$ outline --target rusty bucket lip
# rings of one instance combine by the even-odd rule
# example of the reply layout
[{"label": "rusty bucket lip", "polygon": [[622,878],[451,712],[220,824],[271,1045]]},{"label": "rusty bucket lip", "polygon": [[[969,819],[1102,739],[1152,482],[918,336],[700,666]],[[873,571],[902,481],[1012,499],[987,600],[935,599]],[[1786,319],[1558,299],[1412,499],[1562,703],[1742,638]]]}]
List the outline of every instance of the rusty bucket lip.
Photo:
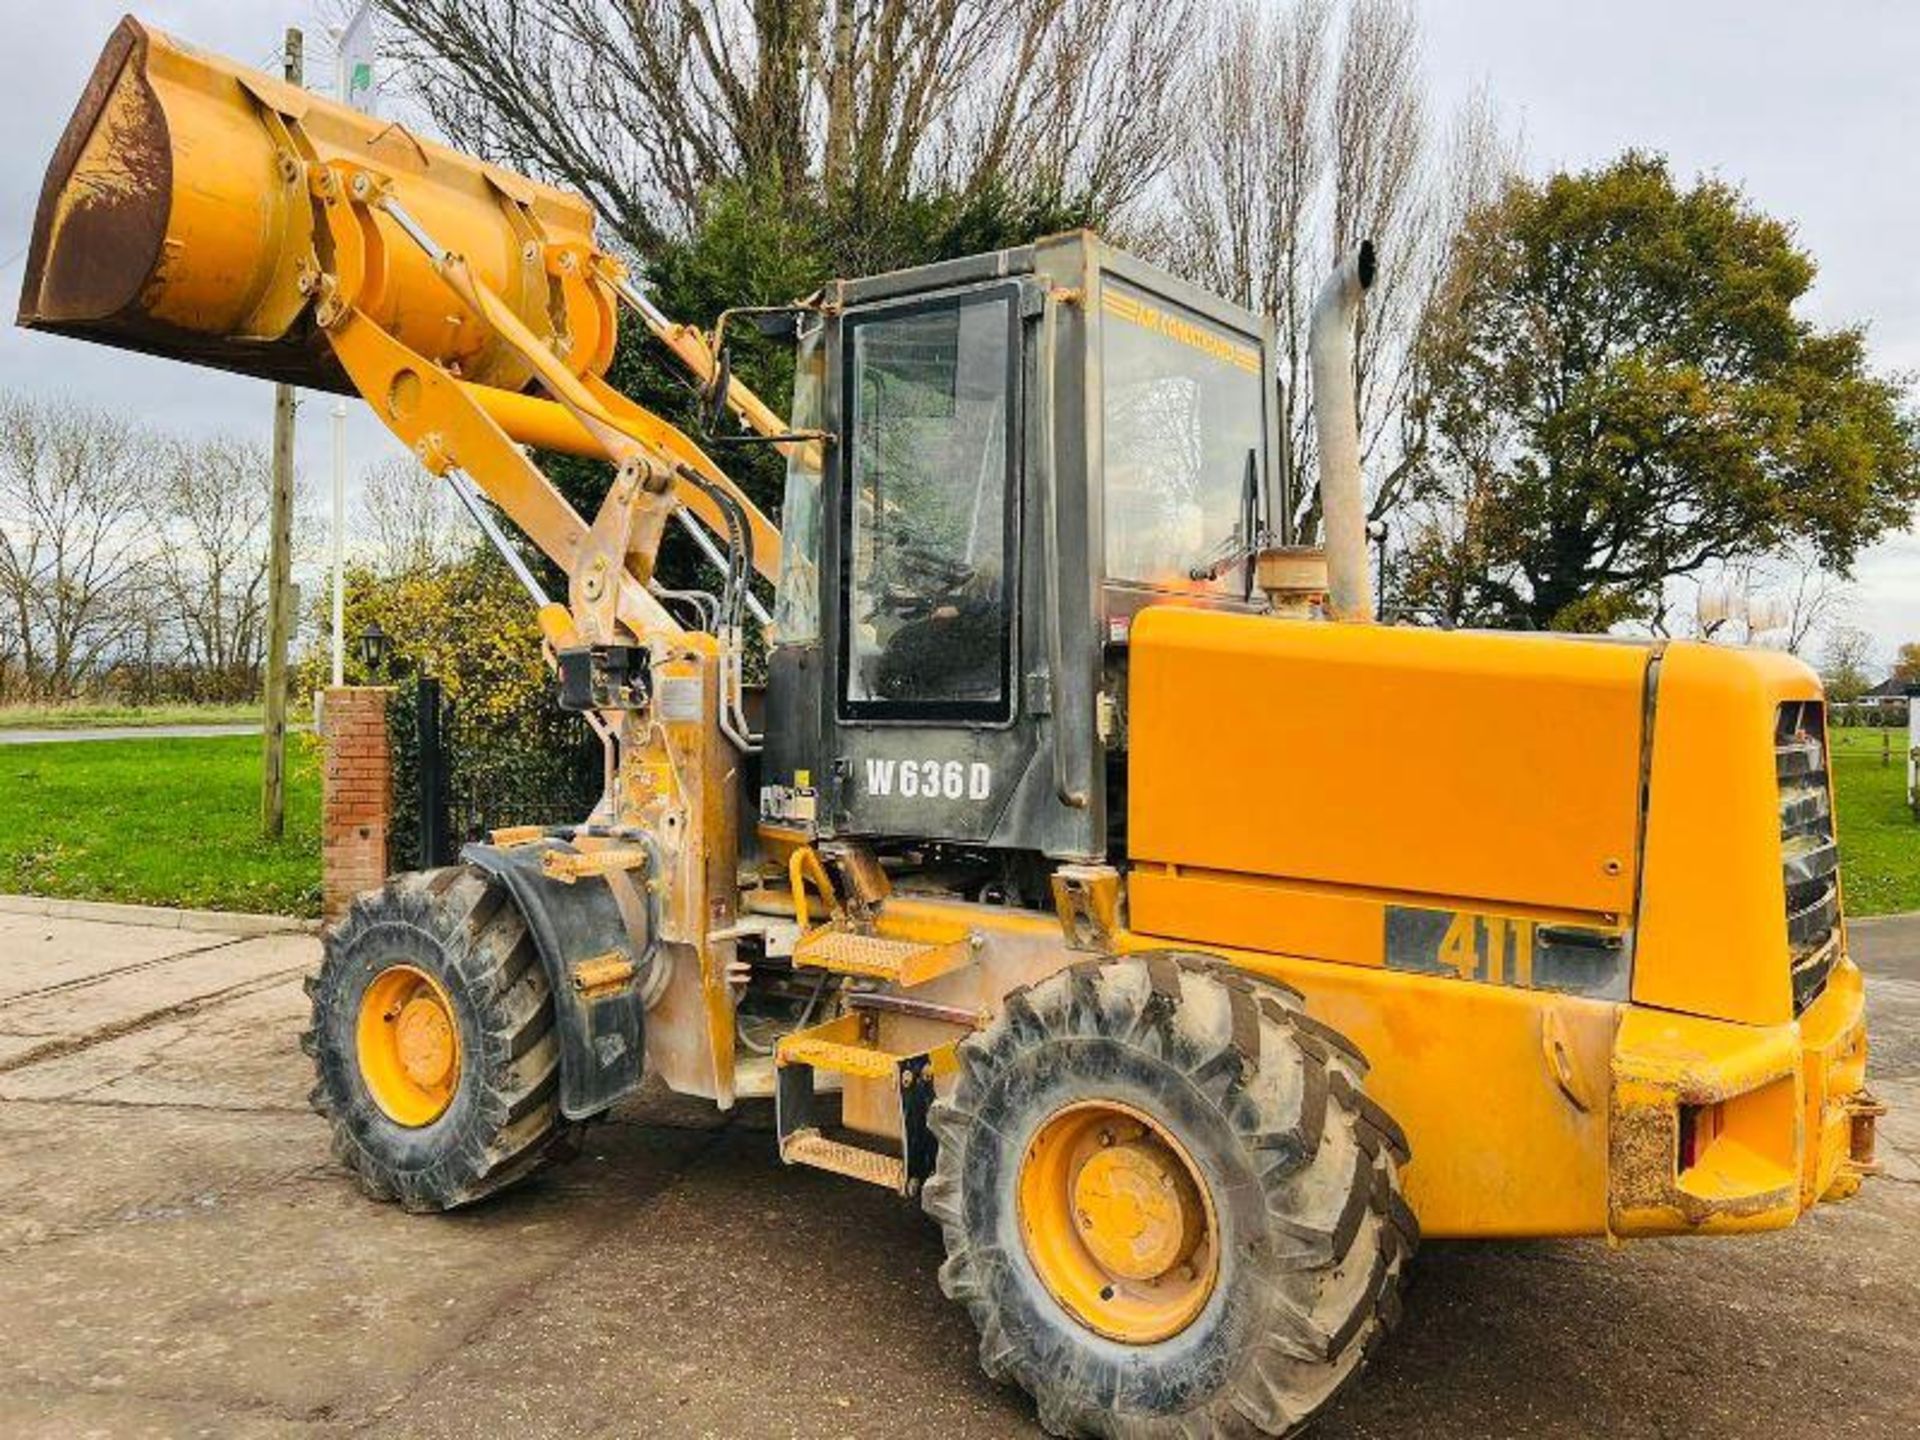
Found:
[{"label": "rusty bucket lip", "polygon": [[[157,114],[159,109],[140,63],[148,51],[153,31],[131,14],[124,15],[109,36],[57,144],[46,172],[36,208],[16,322],[23,327],[56,330],[83,327],[87,319],[106,319],[137,299],[144,275],[120,302],[96,315],[67,320],[43,315],[40,305],[54,217],[59,200],[124,71],[133,68],[135,81],[145,90]],[[165,169],[158,188],[163,195],[172,189],[172,159],[170,147],[162,145],[157,154]],[[165,216],[160,216],[159,234],[164,235]]]}]

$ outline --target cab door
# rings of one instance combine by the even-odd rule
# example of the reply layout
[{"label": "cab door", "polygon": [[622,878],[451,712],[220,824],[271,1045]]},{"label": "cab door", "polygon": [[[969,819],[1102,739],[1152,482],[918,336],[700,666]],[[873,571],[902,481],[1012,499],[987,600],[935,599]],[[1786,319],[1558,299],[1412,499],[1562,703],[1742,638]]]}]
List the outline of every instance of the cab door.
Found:
[{"label": "cab door", "polygon": [[1019,608],[1022,569],[1022,485],[1026,447],[1023,390],[1028,284],[1012,280],[848,310],[841,318],[838,379],[842,430],[830,562],[839,587],[834,613],[834,829],[842,833],[992,843],[1031,762],[1035,725],[1022,711]]}]

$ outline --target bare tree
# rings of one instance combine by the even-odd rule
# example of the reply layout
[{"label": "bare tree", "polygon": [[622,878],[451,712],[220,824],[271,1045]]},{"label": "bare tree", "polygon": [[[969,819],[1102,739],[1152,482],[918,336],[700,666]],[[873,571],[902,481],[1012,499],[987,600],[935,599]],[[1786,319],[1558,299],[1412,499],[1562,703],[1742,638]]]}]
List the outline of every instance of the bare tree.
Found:
[{"label": "bare tree", "polygon": [[1362,307],[1355,356],[1363,464],[1371,482],[1371,518],[1380,518],[1401,503],[1423,439],[1413,405],[1414,347],[1425,315],[1439,302],[1450,243],[1470,207],[1491,193],[1514,163],[1514,151],[1483,96],[1470,97],[1449,127],[1435,127],[1426,97],[1418,23],[1407,0],[1300,0],[1281,6],[1234,0],[1207,31],[1184,132],[1191,143],[1172,169],[1160,253],[1172,267],[1216,292],[1275,317],[1285,394],[1283,419],[1305,487],[1296,498],[1296,525],[1305,538],[1318,532],[1318,505],[1305,350],[1312,300],[1334,259],[1370,238],[1383,256],[1380,280]]},{"label": "bare tree", "polygon": [[1829,632],[1821,652],[1819,668],[1828,698],[1838,706],[1853,705],[1873,684],[1872,670],[1876,659],[1874,642],[1868,632],[1852,626],[1837,626]]},{"label": "bare tree", "polygon": [[1853,595],[1845,581],[1826,567],[1808,546],[1796,546],[1778,555],[1739,560],[1698,581],[1693,630],[1701,639],[1764,644],[1805,655],[1817,640],[1845,620],[1852,608]]},{"label": "bare tree", "polygon": [[8,611],[26,683],[37,695],[68,700],[112,659],[144,608],[140,582],[149,550],[142,520],[149,455],[145,439],[119,418],[59,401],[0,397],[0,602]]},{"label": "bare tree", "polygon": [[1046,195],[1077,197],[1109,226],[1120,230],[1143,220],[1138,206],[1176,156],[1185,125],[1184,106],[1192,57],[1185,36],[1203,13],[1204,0],[1144,4],[1137,0],[1019,0],[1007,10],[1011,23],[952,96],[951,112],[928,147],[928,167],[948,190],[968,192],[993,184]]},{"label": "bare tree", "polygon": [[17,617],[4,595],[0,595],[0,704],[26,697],[26,679],[22,667],[22,651],[23,639]]},{"label": "bare tree", "polygon": [[1203,44],[1210,64],[1200,67],[1191,104],[1190,143],[1171,174],[1162,258],[1198,284],[1276,319],[1286,412],[1283,417],[1296,457],[1310,441],[1304,404],[1305,340],[1314,284],[1324,269],[1329,246],[1313,236],[1329,173],[1326,125],[1331,7],[1327,0],[1304,0],[1279,10],[1242,0],[1217,17]]},{"label": "bare tree", "polygon": [[931,183],[964,195],[995,187],[1076,194],[1096,211],[1111,211],[1136,197],[1156,177],[1175,131],[1172,121],[1192,0],[818,0],[382,0],[418,100],[452,142],[580,189],[643,256],[694,224],[705,191],[721,181],[752,179],[792,192],[813,189],[857,212],[887,204]]},{"label": "bare tree", "polygon": [[155,592],[162,598],[181,661],[210,695],[244,699],[256,692],[266,639],[271,459],[261,447],[225,436],[201,441],[175,440],[162,443],[148,507]]},{"label": "bare tree", "polygon": [[1854,596],[1849,586],[1810,554],[1800,549],[1775,564],[1772,587],[1779,599],[1783,647],[1793,654],[1805,655],[1815,640],[1850,614]]},{"label": "bare tree", "polygon": [[445,486],[409,457],[386,460],[364,470],[361,482],[361,510],[358,543],[366,561],[379,575],[391,577],[452,563],[462,553],[470,536],[464,528],[464,518]]}]

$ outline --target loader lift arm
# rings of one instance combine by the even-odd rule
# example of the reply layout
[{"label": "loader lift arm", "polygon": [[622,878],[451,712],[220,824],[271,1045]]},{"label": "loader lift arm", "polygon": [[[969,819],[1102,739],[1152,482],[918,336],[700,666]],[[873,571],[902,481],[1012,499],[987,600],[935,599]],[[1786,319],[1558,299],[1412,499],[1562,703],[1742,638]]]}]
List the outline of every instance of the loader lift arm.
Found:
[{"label": "loader lift arm", "polygon": [[[728,521],[708,487],[721,491],[749,521],[753,563],[768,580],[778,579],[780,534],[752,502],[686,435],[593,375],[570,369],[477,274],[464,256],[445,247],[395,198],[385,180],[336,160],[314,187],[337,254],[378,255],[377,216],[382,213],[426,256],[451,291],[530,367],[552,400],[522,395],[494,397],[445,375],[378,326],[356,303],[359,294],[342,279],[357,272],[366,286],[366,261],[321,271],[318,318],[345,370],[382,419],[436,475],[457,466],[479,484],[570,578],[574,627],[585,641],[610,641],[617,619],[637,635],[679,628],[646,587],[667,519],[675,505],[687,507],[715,534],[727,535]],[[592,524],[585,525],[518,448],[507,421],[520,433],[568,441],[564,448],[604,459],[616,467],[616,479]],[[614,292],[608,258],[583,254],[581,247],[530,239],[542,247],[559,291],[582,284],[592,290],[589,301],[603,306]],[[734,402],[754,410],[771,431],[784,427],[756,396]],[[501,202],[529,230],[538,230],[538,219],[503,193]]]}]

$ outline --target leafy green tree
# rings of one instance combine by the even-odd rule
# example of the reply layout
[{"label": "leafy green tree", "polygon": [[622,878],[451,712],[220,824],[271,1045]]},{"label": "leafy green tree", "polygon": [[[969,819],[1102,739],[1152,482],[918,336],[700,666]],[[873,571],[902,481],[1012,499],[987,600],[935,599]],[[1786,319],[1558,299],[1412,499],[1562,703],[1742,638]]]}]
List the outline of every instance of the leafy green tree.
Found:
[{"label": "leafy green tree", "polygon": [[1633,151],[1598,169],[1510,183],[1501,198],[1471,214],[1422,343],[1412,419],[1420,448],[1416,516],[1401,573],[1401,602],[1460,622],[1597,631],[1631,618],[1656,619],[1668,579],[1805,543],[1827,567],[1843,573],[1861,548],[1904,521],[1920,492],[1920,426],[1897,381],[1869,370],[1864,327],[1821,330],[1794,312],[1815,277],[1815,265],[1784,223],[1760,213],[1736,188],[1709,178],[1679,189],[1664,158]]}]

